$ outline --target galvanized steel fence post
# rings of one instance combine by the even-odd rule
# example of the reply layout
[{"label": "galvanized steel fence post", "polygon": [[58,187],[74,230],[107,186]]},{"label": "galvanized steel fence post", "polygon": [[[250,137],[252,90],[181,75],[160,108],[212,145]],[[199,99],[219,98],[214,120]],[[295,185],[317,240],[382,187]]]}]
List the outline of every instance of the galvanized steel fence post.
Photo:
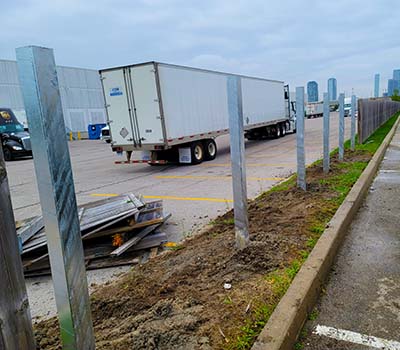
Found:
[{"label": "galvanized steel fence post", "polygon": [[45,227],[57,308],[63,346],[64,349],[90,350],[95,348],[94,338],[82,244],[74,185],[67,141],[65,137],[65,129],[56,68],[52,49],[30,46],[16,49],[19,75],[31,137],[36,175]]},{"label": "galvanized steel fence post", "polygon": [[329,144],[330,130],[330,104],[329,97],[328,93],[324,93],[323,98],[323,171],[324,173],[328,173],[330,168],[330,148]]},{"label": "galvanized steel fence post", "polygon": [[304,126],[305,122],[304,107],[304,87],[296,87],[296,128],[297,132],[296,136],[297,144],[297,186],[306,191],[306,177],[305,160],[304,137]]},{"label": "galvanized steel fence post", "polygon": [[339,94],[339,160],[343,160],[344,156],[344,131],[345,127],[344,114],[344,93]]},{"label": "galvanized steel fence post", "polygon": [[229,123],[230,133],[230,146],[232,173],[233,188],[234,208],[235,230],[236,246],[239,250],[245,248],[249,243],[249,239],[247,199],[247,188],[246,177],[245,158],[244,135],[242,99],[241,82],[241,78],[234,76],[228,76],[227,83]]},{"label": "galvanized steel fence post", "polygon": [[351,100],[351,150],[354,151],[355,149],[355,144],[356,126],[356,120],[355,116],[356,110],[356,96],[354,95],[352,95]]},{"label": "galvanized steel fence post", "polygon": [[36,349],[32,327],[29,305],[20,255],[13,211],[12,207],[6,170],[1,143],[0,144],[0,350],[19,350],[21,349],[32,350]]}]

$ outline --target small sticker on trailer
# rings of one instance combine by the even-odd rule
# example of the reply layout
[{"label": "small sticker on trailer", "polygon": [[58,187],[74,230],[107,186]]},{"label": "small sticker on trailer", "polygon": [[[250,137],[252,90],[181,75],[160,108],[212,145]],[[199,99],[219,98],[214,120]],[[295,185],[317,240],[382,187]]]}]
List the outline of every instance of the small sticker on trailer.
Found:
[{"label": "small sticker on trailer", "polygon": [[110,96],[119,96],[123,95],[122,89],[119,87],[114,87],[110,89]]}]

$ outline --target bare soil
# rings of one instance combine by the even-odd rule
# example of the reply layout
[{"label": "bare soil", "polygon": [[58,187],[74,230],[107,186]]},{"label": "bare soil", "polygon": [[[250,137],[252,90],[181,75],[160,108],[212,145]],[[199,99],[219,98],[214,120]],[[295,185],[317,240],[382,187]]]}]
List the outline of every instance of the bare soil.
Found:
[{"label": "bare soil", "polygon": [[[268,273],[288,266],[294,259],[298,258],[301,251],[308,250],[307,241],[312,235],[310,228],[320,215],[332,215],[338,206],[327,207],[327,200],[337,197],[337,193],[329,186],[320,182],[325,178],[319,165],[307,169],[308,192],[304,192],[292,186],[284,190],[269,192],[249,203],[249,211],[251,244],[245,250],[237,251],[234,246],[234,228],[232,222],[233,215],[232,211],[220,217],[204,232],[182,243],[181,249],[163,254],[144,265],[136,266],[118,280],[96,290],[92,295],[92,307],[97,349],[173,349],[177,350],[234,348],[236,340],[247,320],[252,318],[258,306],[273,299],[271,288],[265,277]],[[36,324],[35,331],[39,349],[60,349],[57,320],[53,318]],[[346,161],[369,161],[369,153],[348,152]],[[332,169],[330,176],[335,176],[344,171],[337,163],[337,159],[331,159]],[[225,282],[231,284],[231,289],[224,289]]]}]

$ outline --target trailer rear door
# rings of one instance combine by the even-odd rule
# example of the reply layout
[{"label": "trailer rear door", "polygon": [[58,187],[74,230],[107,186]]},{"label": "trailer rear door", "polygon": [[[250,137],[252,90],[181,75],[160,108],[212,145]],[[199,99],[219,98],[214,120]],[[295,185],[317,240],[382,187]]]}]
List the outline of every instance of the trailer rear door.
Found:
[{"label": "trailer rear door", "polygon": [[101,77],[108,117],[110,124],[110,130],[113,142],[117,145],[129,145],[133,143],[134,134],[133,131],[133,126],[128,107],[127,91],[124,76],[125,73],[123,69],[114,69],[116,70],[101,71]]},{"label": "trailer rear door", "polygon": [[157,144],[164,143],[164,137],[160,110],[160,106],[156,78],[156,73],[154,64],[149,64],[130,67],[128,69],[129,78],[131,83],[127,85],[130,90],[135,110],[134,118],[137,125],[140,141],[144,144]]},{"label": "trailer rear door", "polygon": [[110,123],[111,136],[115,146],[132,145],[137,148],[147,144],[163,144],[164,142],[162,122],[161,118],[154,66],[152,63],[147,65],[135,66],[101,71],[101,74],[108,116]]}]

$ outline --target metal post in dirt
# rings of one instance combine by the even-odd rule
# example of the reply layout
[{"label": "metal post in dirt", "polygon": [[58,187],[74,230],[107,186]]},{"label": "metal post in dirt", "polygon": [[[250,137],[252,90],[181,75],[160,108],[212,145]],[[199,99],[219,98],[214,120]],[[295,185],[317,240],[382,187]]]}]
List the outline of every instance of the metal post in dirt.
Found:
[{"label": "metal post in dirt", "polygon": [[355,149],[355,143],[356,125],[356,120],[355,116],[356,110],[356,96],[354,95],[352,95],[351,100],[351,150],[354,151]]},{"label": "metal post in dirt", "polygon": [[345,96],[344,93],[340,93],[339,98],[339,160],[343,160],[344,156],[344,131],[345,127],[344,112],[344,100]]},{"label": "metal post in dirt", "polygon": [[232,76],[228,76],[227,83],[229,123],[230,133],[230,146],[233,188],[234,208],[236,249],[242,249],[248,246],[249,242],[249,230],[247,202],[247,188],[246,177],[245,158],[244,135],[242,100],[241,81],[241,77]]},{"label": "metal post in dirt", "polygon": [[11,201],[7,176],[2,147],[0,142],[0,350],[19,350],[21,349],[32,350],[36,349],[27,294],[19,248],[14,216]]},{"label": "metal post in dirt", "polygon": [[324,173],[328,173],[330,168],[330,148],[329,144],[330,128],[330,106],[329,97],[328,93],[324,93],[323,98],[323,171]]},{"label": "metal post in dirt", "polygon": [[53,282],[63,349],[69,349],[90,350],[95,348],[95,344],[87,282],[78,214],[72,171],[67,141],[65,137],[65,127],[53,50],[34,46],[29,46],[16,49],[17,62],[20,82],[30,131],[36,176],[46,233]]},{"label": "metal post in dirt", "polygon": [[297,186],[306,191],[306,176],[305,159],[304,136],[304,126],[305,122],[304,111],[304,87],[296,87],[296,128],[297,132],[296,136],[297,144]]}]

